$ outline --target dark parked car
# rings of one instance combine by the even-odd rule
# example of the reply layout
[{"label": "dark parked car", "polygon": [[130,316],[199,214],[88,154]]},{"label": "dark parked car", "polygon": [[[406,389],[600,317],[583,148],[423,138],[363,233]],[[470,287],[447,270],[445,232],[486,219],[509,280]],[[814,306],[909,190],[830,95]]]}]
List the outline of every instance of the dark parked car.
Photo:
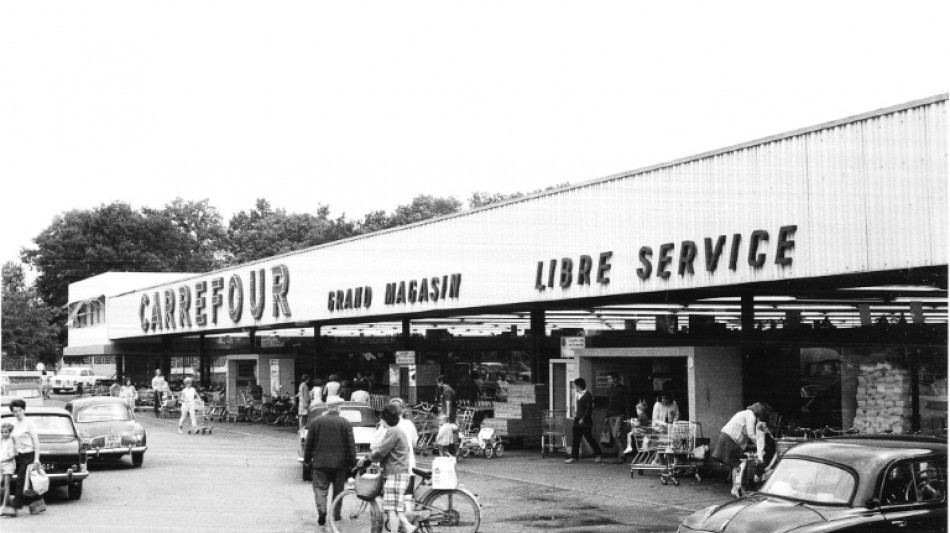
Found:
[{"label": "dark parked car", "polygon": [[72,415],[79,433],[88,450],[88,458],[93,459],[103,458],[116,459],[129,455],[134,466],[142,466],[144,459],[144,454],[147,449],[146,433],[144,427],[136,421],[132,410],[124,399],[107,396],[97,396],[73,400],[66,404],[66,408]]},{"label": "dark parked car", "polygon": [[757,493],[694,513],[680,525],[678,532],[756,533],[791,532],[797,533],[838,532],[947,532],[947,442],[940,439],[904,436],[858,436],[807,441],[793,447],[781,458],[771,476]]},{"label": "dark parked car", "polygon": [[[50,486],[66,486],[69,499],[78,500],[82,497],[83,482],[89,474],[86,468],[86,456],[84,447],[71,417],[65,409],[54,407],[28,407],[25,413],[35,424],[39,433],[40,447],[40,460],[49,478]],[[11,421],[14,415],[8,411],[2,413],[2,421]]]},{"label": "dark parked car", "polygon": [[[356,445],[357,459],[361,458],[369,453],[371,441],[378,421],[375,411],[367,404],[356,402],[342,402],[340,406],[340,415],[351,423],[354,431],[354,438]],[[302,479],[310,482],[312,474],[310,468],[303,464],[304,446],[307,435],[307,427],[298,431],[298,462],[302,464]],[[307,422],[308,426],[313,419],[324,414],[326,410],[326,405],[319,405],[310,409]]]}]

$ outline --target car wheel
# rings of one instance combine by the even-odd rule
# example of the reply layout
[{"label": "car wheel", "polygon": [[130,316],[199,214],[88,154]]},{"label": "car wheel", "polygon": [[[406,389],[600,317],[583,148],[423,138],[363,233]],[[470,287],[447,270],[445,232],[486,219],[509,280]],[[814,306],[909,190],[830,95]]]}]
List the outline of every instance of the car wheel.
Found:
[{"label": "car wheel", "polygon": [[83,481],[71,483],[67,487],[69,500],[78,500],[81,498],[83,489]]},{"label": "car wheel", "polygon": [[133,466],[137,467],[141,467],[144,461],[144,452],[132,452],[131,457]]},{"label": "car wheel", "polygon": [[306,465],[302,465],[302,480],[306,482],[308,482],[312,481],[312,470]]}]

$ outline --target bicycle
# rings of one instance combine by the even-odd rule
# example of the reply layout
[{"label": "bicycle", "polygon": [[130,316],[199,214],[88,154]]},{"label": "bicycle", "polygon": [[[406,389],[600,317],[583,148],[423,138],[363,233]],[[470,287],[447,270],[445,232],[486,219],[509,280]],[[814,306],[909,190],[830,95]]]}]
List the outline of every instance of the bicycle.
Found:
[{"label": "bicycle", "polygon": [[250,392],[247,391],[242,393],[242,397],[243,401],[247,420],[251,422],[261,422],[263,417],[262,402],[258,400],[254,400]]},{"label": "bicycle", "polygon": [[274,425],[292,423],[297,423],[297,418],[296,401],[288,394],[284,394],[278,393],[273,403],[262,406],[262,414],[263,422],[267,424]]},{"label": "bicycle", "polygon": [[[413,474],[422,478],[422,482],[418,484],[412,495],[412,511],[407,513],[410,520],[416,524],[422,533],[459,532],[475,533],[480,526],[481,514],[477,496],[460,486],[455,489],[433,489],[431,481],[432,474],[431,470],[412,468]],[[345,490],[335,497],[328,511],[328,523],[333,533],[366,533],[372,531],[389,531],[385,513],[381,510],[380,497],[372,501],[367,501],[359,498],[353,487],[352,481],[348,481]],[[334,512],[339,507],[340,513]]]}]

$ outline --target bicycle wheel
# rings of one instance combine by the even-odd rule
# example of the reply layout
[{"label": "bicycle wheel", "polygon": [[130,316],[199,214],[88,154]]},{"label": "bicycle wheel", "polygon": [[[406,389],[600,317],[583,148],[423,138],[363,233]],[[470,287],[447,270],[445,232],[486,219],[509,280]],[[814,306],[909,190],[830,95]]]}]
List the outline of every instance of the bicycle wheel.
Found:
[{"label": "bicycle wheel", "polygon": [[251,422],[256,423],[262,421],[262,409],[260,405],[254,404],[247,407],[247,419]]},{"label": "bicycle wheel", "polygon": [[[383,525],[383,516],[376,501],[370,502],[358,498],[354,490],[349,489],[342,492],[334,498],[332,506],[329,510],[327,519],[331,530],[335,533],[357,533],[380,532]],[[333,511],[339,507],[339,515]]]},{"label": "bicycle wheel", "polygon": [[477,502],[468,493],[458,490],[434,490],[427,495],[421,505],[423,509],[430,511],[431,515],[420,523],[425,533],[458,532],[476,533],[480,525],[480,509]]},{"label": "bicycle wheel", "polygon": [[268,409],[262,413],[262,419],[264,423],[272,425],[276,424],[280,417],[280,413],[275,409]]}]

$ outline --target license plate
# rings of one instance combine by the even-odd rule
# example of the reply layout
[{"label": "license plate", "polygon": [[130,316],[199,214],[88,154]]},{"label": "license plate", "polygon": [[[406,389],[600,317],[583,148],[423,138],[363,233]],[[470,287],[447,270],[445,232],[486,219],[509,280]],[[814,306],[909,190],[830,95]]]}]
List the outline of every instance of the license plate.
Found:
[{"label": "license plate", "polygon": [[105,445],[106,448],[114,448],[120,446],[120,437],[115,435],[106,436]]}]

